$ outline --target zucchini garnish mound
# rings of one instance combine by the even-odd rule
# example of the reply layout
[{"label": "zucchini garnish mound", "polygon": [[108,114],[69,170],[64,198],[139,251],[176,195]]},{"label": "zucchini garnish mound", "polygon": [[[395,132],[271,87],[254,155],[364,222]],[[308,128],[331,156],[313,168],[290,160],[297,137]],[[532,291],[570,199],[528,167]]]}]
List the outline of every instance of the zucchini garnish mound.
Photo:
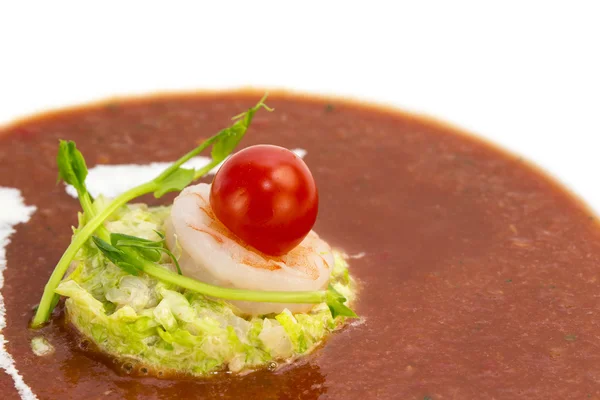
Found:
[{"label": "zucchini garnish mound", "polygon": [[[108,260],[91,240],[79,250],[71,265],[71,273],[58,286],[56,293],[66,297],[67,320],[84,336],[94,343],[98,349],[107,354],[158,376],[174,373],[196,376],[204,376],[219,371],[244,372],[260,368],[273,367],[274,363],[289,362],[311,352],[334,331],[344,325],[347,318],[339,315],[334,318],[326,303],[317,304],[309,313],[292,314],[287,309],[279,314],[248,318],[240,314],[226,301],[209,297],[159,280],[144,273],[132,275]],[[106,220],[105,227],[112,233],[119,233],[150,240],[161,240],[164,223],[170,212],[170,207],[158,207],[150,208],[143,204],[129,204],[121,207]],[[335,263],[330,282],[334,289],[348,300],[346,304],[351,304],[355,298],[356,286],[348,271],[348,265],[341,253],[335,252]],[[177,270],[168,254],[163,254],[156,265],[176,274]],[[100,211],[108,201],[99,196],[93,204]]]}]

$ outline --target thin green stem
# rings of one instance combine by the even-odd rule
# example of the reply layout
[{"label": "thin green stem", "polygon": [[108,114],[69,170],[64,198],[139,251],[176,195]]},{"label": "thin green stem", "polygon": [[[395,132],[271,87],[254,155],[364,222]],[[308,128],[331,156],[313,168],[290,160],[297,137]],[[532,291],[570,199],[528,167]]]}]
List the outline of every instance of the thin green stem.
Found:
[{"label": "thin green stem", "polygon": [[[193,157],[199,154],[210,146],[217,142],[223,133],[227,132],[230,128],[226,128],[208,139],[198,146],[186,154],[159,175],[154,181],[157,182],[161,182]],[[244,128],[244,132],[249,126],[253,116],[260,108],[264,108],[269,111],[274,111],[264,103],[267,97],[267,93],[266,93],[257,104],[252,108],[232,118],[234,121],[246,116],[247,120],[243,122]],[[207,169],[208,165],[196,172],[194,179],[197,179],[205,174],[222,160],[221,160]],[[206,171],[202,173],[201,171]]]},{"label": "thin green stem", "polygon": [[[96,213],[92,203],[91,198],[88,192],[78,191],[78,196],[81,205],[84,212],[85,220],[89,220],[93,219],[96,215]],[[106,228],[101,224],[96,231],[99,237],[100,237],[104,240],[109,240],[110,234]]]},{"label": "thin green stem", "polygon": [[217,136],[217,134],[202,143],[201,145],[195,148],[186,154],[162,172],[159,176],[154,179],[155,182],[161,182],[186,162],[192,158],[200,153],[207,148],[213,143]]},{"label": "thin green stem", "polygon": [[285,292],[271,291],[258,291],[241,289],[225,288],[204,283],[191,278],[173,273],[144,260],[138,260],[138,265],[142,266],[143,272],[164,282],[168,282],[183,288],[209,296],[229,300],[238,300],[258,302],[289,303],[295,303],[318,304],[326,301],[327,291],[289,291]]},{"label": "thin green stem", "polygon": [[43,294],[39,305],[31,324],[33,328],[39,327],[48,321],[50,314],[55,303],[55,290],[58,285],[67,271],[71,262],[79,250],[87,241],[91,236],[114,211],[131,200],[144,194],[154,191],[156,187],[156,183],[152,182],[148,182],[126,192],[115,198],[102,212],[90,219],[87,223],[75,236],[58,263],[45,286]]},{"label": "thin green stem", "polygon": [[195,171],[195,174],[193,179],[194,181],[202,177],[208,173],[220,163],[219,161],[212,160],[210,163],[203,167]]},{"label": "thin green stem", "polygon": [[84,191],[85,190],[77,190],[80,203],[84,212],[85,219],[87,220],[91,219],[94,215],[92,202],[89,193]]}]

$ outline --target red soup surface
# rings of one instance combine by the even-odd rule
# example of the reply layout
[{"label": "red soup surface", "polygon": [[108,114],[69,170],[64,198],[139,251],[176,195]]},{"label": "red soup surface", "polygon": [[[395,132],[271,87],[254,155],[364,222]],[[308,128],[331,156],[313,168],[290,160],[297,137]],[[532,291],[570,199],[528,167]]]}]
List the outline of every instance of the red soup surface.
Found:
[{"label": "red soup surface", "polygon": [[[56,181],[55,157],[59,138],[75,140],[90,165],[171,161],[230,123],[230,118],[254,104],[263,93],[233,92],[218,94],[177,95],[119,101],[37,116],[0,130],[0,186],[20,188],[27,204],[38,206],[29,223],[19,225],[8,247],[3,293],[7,309],[6,346],[24,380],[40,399],[179,399],[190,398],[255,399],[600,399],[600,301],[599,290],[600,230],[593,214],[561,187],[520,159],[446,126],[414,115],[342,101],[281,94],[271,96],[267,103],[276,109],[274,113],[260,112],[241,146],[265,143],[308,150],[305,159],[319,187],[319,215],[315,229],[325,240],[351,254],[364,253],[364,257],[351,260],[351,271],[363,283],[356,311],[367,319],[365,324],[347,327],[305,360],[277,372],[261,371],[241,377],[223,375],[211,380],[186,380],[143,378],[117,374],[110,362],[80,347],[76,336],[63,326],[58,309],[51,324],[39,331],[27,330],[29,321],[51,271],[68,244],[79,206]],[[57,348],[53,356],[37,357],[30,350],[30,338],[42,334]],[[19,398],[10,378],[0,371],[0,398]],[[149,196],[141,199],[155,205],[159,202]],[[171,202],[173,195],[158,200],[163,203]]]}]

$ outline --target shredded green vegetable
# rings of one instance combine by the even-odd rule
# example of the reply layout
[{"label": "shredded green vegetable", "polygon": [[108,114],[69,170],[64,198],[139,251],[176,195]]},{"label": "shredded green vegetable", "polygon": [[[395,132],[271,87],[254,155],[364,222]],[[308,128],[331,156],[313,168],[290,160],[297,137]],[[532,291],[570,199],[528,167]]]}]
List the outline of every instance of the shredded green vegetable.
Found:
[{"label": "shredded green vegetable", "polygon": [[[57,292],[66,297],[67,317],[83,335],[89,338],[103,351],[116,357],[138,371],[145,367],[152,375],[161,372],[175,372],[199,376],[225,369],[235,372],[264,367],[275,361],[293,359],[309,353],[345,322],[346,316],[333,316],[324,299],[308,313],[291,314],[287,309],[278,314],[249,318],[238,315],[235,308],[225,301],[204,295],[200,290],[190,290],[161,278],[161,274],[180,278],[170,256],[161,252],[152,256],[160,256],[152,266],[158,272],[157,277],[140,270],[136,276],[111,261],[89,240],[74,258],[76,266],[69,276],[58,286]],[[131,204],[120,207],[105,223],[110,235],[138,237],[148,241],[160,241],[164,222],[170,212],[170,207],[149,208],[142,204]],[[335,253],[335,264],[330,281],[332,286],[350,302],[355,298],[355,284],[348,272],[348,265],[340,253]],[[97,208],[105,207],[106,200],[100,196],[95,203]]]}]

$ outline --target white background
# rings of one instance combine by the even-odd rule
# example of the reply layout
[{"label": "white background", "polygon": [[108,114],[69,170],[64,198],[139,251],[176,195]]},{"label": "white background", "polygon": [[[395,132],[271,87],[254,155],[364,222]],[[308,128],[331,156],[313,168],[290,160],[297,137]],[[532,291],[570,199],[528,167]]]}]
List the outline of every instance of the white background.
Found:
[{"label": "white background", "polygon": [[282,2],[145,2],[129,1],[77,2],[16,2],[0,0],[0,124],[40,110],[118,95],[182,89],[258,86],[279,87],[349,96],[391,104],[444,119],[486,137],[522,155],[555,174],[600,211],[600,155],[600,1],[517,1],[486,2],[482,1],[338,2],[310,1]]}]

